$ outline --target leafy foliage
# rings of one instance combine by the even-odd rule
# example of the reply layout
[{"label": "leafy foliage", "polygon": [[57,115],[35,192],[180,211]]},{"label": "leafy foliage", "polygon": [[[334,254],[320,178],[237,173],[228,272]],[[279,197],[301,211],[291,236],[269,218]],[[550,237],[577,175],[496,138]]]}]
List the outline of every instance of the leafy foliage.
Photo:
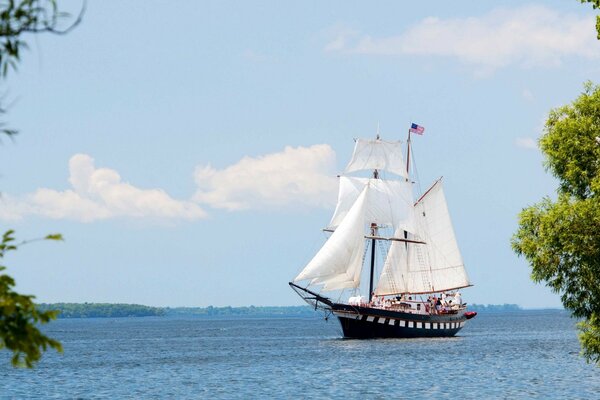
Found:
[{"label": "leafy foliage", "polygon": [[[587,3],[591,3],[593,8],[596,9],[600,8],[600,0],[580,0],[580,1],[582,4]],[[598,36],[597,37],[600,41],[600,16],[597,16],[596,19],[596,28]]]},{"label": "leafy foliage", "polygon": [[556,292],[560,293],[563,305],[577,317],[586,319],[579,325],[583,353],[587,360],[600,364],[600,87],[588,81],[584,86],[584,92],[571,104],[552,110],[547,120],[544,133],[539,142],[540,147],[545,156],[545,166],[559,181],[558,198],[554,201],[548,198],[523,210],[519,216],[519,228],[512,240],[512,247],[517,254],[525,257],[532,267],[532,279],[537,282],[544,282]]},{"label": "leafy foliage", "polygon": [[[14,278],[2,272],[7,268],[0,264],[0,349],[5,348],[13,352],[12,362],[13,366],[24,366],[31,368],[35,362],[39,360],[43,352],[49,347],[61,352],[62,348],[59,342],[44,335],[36,325],[44,324],[57,317],[57,311],[50,310],[44,311],[38,309],[33,300],[35,296],[18,294],[14,289],[15,283]],[[16,250],[21,245],[25,243],[15,244],[14,232],[10,230],[3,234],[0,244],[0,259],[4,258],[7,252]],[[54,234],[40,240],[63,240],[60,235]]]},{"label": "leafy foliage", "polygon": [[584,356],[588,360],[600,363],[600,340],[597,339],[600,338],[600,322],[596,313],[587,320],[582,321],[578,325],[580,332],[579,338],[582,345],[582,352]]}]

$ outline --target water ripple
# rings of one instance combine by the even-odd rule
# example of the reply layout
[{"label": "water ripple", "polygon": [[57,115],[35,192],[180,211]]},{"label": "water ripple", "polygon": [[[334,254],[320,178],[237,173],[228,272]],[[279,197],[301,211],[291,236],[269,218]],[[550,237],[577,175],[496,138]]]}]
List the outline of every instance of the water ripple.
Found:
[{"label": "water ripple", "polygon": [[153,318],[60,320],[49,325],[47,333],[62,340],[65,350],[64,356],[49,352],[34,371],[9,368],[8,352],[0,353],[0,398],[204,398],[219,399],[274,398],[387,399],[391,398],[452,399],[562,398],[597,399],[600,392],[600,369],[586,364],[580,357],[574,322],[566,313],[557,310],[493,315],[478,315],[456,338],[363,340],[342,340],[337,322],[313,319],[214,320]]}]

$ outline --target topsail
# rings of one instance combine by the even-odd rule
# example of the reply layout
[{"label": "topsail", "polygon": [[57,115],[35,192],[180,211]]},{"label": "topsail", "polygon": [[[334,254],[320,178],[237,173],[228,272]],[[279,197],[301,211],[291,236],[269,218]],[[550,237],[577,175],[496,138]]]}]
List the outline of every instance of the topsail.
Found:
[{"label": "topsail", "polygon": [[402,153],[401,142],[386,142],[379,139],[371,140],[357,139],[352,159],[345,169],[345,173],[368,170],[383,170],[388,171],[405,178],[409,178],[403,160]]}]

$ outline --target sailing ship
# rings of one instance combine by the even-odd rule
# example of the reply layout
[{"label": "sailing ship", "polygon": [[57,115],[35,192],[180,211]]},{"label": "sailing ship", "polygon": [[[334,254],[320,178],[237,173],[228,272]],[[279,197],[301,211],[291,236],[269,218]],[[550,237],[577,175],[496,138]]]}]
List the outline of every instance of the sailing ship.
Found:
[{"label": "sailing ship", "polygon": [[[422,128],[413,123],[406,142],[406,165],[403,158],[402,141],[389,142],[381,140],[379,133],[375,139],[357,139],[352,157],[343,174],[339,176],[339,192],[337,205],[329,225],[323,230],[332,234],[314,257],[289,285],[310,305],[338,318],[345,338],[380,338],[447,337],[454,336],[476,312],[468,311],[459,290],[471,286],[455,236],[440,177],[417,199],[414,195],[410,170],[411,144],[411,132],[422,133]],[[358,176],[368,171],[369,177]]]}]

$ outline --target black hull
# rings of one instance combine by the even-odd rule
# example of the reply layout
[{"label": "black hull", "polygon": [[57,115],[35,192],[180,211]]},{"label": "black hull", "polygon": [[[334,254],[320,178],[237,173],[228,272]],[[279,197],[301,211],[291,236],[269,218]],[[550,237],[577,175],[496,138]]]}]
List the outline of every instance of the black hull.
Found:
[{"label": "black hull", "polygon": [[466,318],[463,310],[455,314],[429,315],[418,314],[364,307],[356,307],[343,304],[332,304],[332,311],[338,317],[343,331],[344,337],[361,339],[376,338],[407,338],[430,337],[451,337],[456,335],[464,325]]}]

